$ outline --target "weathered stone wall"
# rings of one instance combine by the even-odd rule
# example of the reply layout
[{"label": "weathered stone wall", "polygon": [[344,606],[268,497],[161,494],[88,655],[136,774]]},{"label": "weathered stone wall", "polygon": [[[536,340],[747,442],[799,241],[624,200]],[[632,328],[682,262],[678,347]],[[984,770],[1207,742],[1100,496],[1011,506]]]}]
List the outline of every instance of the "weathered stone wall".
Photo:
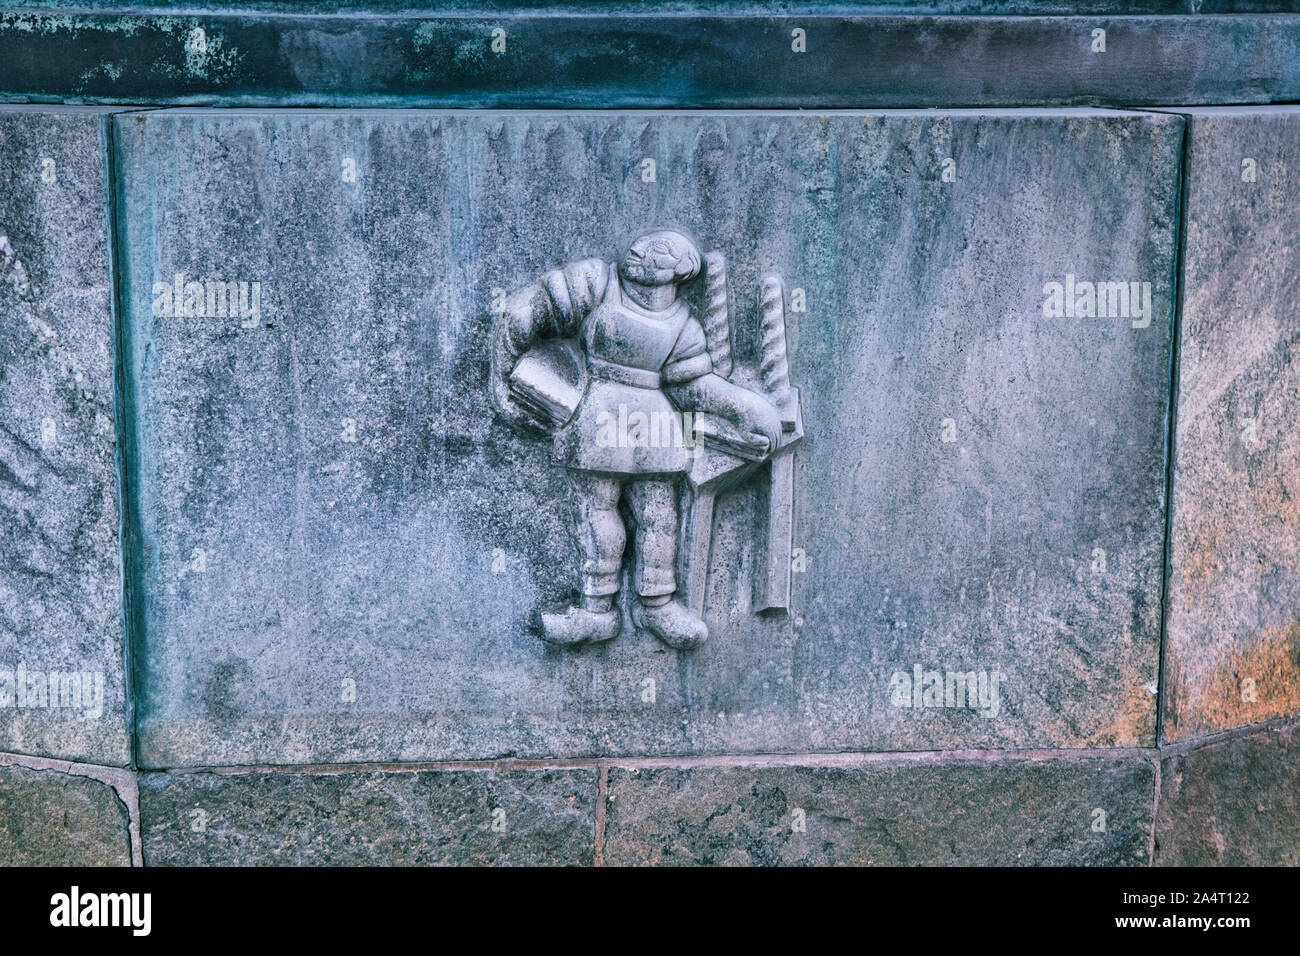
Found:
[{"label": "weathered stone wall", "polygon": [[[68,63],[30,65],[23,89],[117,105],[0,105],[0,863],[15,864],[1038,864],[1297,863],[1296,728],[1300,723],[1300,314],[1299,310],[1300,107],[1182,108],[1159,82],[1130,99],[1111,74],[1064,72],[1093,93],[962,93],[962,74],[932,89],[923,62],[894,101],[818,53],[818,74],[794,82],[786,63],[725,82],[682,67],[708,97],[679,86],[623,100],[617,73],[584,87],[590,61],[553,75],[556,105],[977,105],[964,109],[558,111],[353,108],[362,105],[537,105],[537,94],[480,64],[390,89],[379,73],[399,66],[364,53],[402,14],[380,11],[334,55],[367,65],[343,88],[327,62],[306,76],[323,23],[283,17],[218,25],[202,60],[118,83],[107,65],[67,86]],[[680,227],[728,259],[737,361],[759,359],[759,277],[779,274],[804,437],[794,453],[794,569],[789,613],[758,613],[753,596],[763,557],[750,530],[765,502],[755,481],[721,494],[703,603],[710,641],[676,652],[630,626],[612,643],[567,650],[538,641],[535,612],[577,585],[566,488],[543,443],[508,428],[489,403],[490,332],[505,295],[571,259],[614,257],[639,230]],[[172,56],[194,19],[157,16],[127,30],[115,17],[17,6],[0,17],[0,48],[28,56],[121,31],[121,63]],[[1256,57],[1202,96],[1227,103],[1253,98],[1252,75],[1291,89],[1268,52],[1299,37],[1289,16],[1265,45],[1237,42],[1269,20],[1118,17],[1109,48],[1144,28],[1211,59],[1217,44]],[[1082,28],[1056,17],[939,19],[934,47]],[[691,37],[711,24],[680,16],[659,24],[647,61],[712,56]],[[713,50],[790,40],[790,23],[731,12]],[[535,37],[561,21],[509,10],[512,69],[538,83]],[[845,16],[818,21],[841,44],[880,27],[916,39],[914,20]],[[490,43],[491,17],[423,23],[422,44],[441,51],[446,29]],[[184,304],[194,281],[234,283],[229,308]],[[977,675],[985,696],[963,702],[930,686],[950,673]],[[222,107],[141,108],[126,101],[173,103],[195,84]],[[313,94],[299,97],[281,76],[288,62]],[[277,30],[281,61],[249,37]],[[426,103],[443,85],[470,92]]]}]

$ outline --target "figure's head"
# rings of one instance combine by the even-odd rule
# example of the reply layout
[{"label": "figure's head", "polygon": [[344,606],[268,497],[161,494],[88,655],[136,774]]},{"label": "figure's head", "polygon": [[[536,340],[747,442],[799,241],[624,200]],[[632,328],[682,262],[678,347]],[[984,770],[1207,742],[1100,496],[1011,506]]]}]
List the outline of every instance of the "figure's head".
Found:
[{"label": "figure's head", "polygon": [[657,230],[642,235],[633,241],[624,255],[619,267],[620,273],[625,280],[647,286],[660,286],[686,282],[698,275],[701,268],[701,254],[693,241],[679,232],[668,230]]}]

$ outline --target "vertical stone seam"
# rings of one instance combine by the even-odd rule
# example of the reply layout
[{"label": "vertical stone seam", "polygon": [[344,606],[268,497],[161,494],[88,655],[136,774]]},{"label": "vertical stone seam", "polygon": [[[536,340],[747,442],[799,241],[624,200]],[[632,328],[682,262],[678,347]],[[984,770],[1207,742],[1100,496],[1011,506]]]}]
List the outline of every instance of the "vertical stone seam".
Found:
[{"label": "vertical stone seam", "polygon": [[1165,446],[1166,464],[1164,504],[1164,549],[1162,567],[1158,653],[1155,746],[1160,747],[1165,741],[1164,720],[1167,696],[1166,677],[1167,634],[1172,572],[1172,545],[1174,496],[1174,483],[1176,471],[1176,433],[1181,363],[1180,359],[1182,318],[1184,299],[1185,240],[1187,228],[1187,200],[1191,121],[1190,117],[1179,115],[1182,124],[1178,178],[1177,210],[1173,277],[1174,303],[1169,351],[1167,428]]},{"label": "vertical stone seam", "polygon": [[133,459],[133,424],[128,405],[128,369],[125,340],[124,306],[126,293],[123,280],[121,233],[124,225],[119,214],[118,189],[118,153],[114,113],[104,116],[102,132],[105,161],[105,206],[114,370],[114,404],[115,456],[119,513],[118,534],[119,570],[122,597],[121,620],[124,706],[128,749],[128,766],[133,771],[138,769],[138,746],[135,665],[136,612],[134,542],[135,513],[130,476]]},{"label": "vertical stone seam", "polygon": [[597,763],[597,788],[595,814],[594,847],[593,863],[594,867],[604,867],[604,847],[608,790],[608,778],[609,764],[602,760]]},{"label": "vertical stone seam", "polygon": [[1148,856],[1147,867],[1155,867],[1156,838],[1157,824],[1160,803],[1162,784],[1161,774],[1163,755],[1157,750],[1151,756],[1154,772],[1154,789],[1151,825],[1148,846]]},{"label": "vertical stone seam", "polygon": [[123,799],[127,806],[129,817],[129,830],[131,841],[131,852],[132,866],[140,868],[144,867],[142,840],[142,830],[139,800],[139,774],[135,771],[130,771],[129,777],[124,783],[123,788],[119,790],[119,796],[122,797],[122,789],[126,792]]}]

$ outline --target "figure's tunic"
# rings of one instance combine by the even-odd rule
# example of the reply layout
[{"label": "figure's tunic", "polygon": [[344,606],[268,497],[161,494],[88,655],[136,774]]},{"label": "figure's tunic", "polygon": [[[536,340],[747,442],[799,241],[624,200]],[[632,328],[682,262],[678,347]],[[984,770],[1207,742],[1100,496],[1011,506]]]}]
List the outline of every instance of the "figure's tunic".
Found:
[{"label": "figure's tunic", "polygon": [[550,303],[542,322],[551,324],[553,333],[580,340],[588,372],[588,386],[571,422],[554,436],[553,456],[557,463],[573,469],[623,477],[669,475],[687,470],[690,464],[680,414],[664,393],[664,386],[689,382],[712,371],[703,328],[680,299],[662,312],[642,309],[624,291],[615,266],[596,260],[585,260],[544,275],[541,284]]}]

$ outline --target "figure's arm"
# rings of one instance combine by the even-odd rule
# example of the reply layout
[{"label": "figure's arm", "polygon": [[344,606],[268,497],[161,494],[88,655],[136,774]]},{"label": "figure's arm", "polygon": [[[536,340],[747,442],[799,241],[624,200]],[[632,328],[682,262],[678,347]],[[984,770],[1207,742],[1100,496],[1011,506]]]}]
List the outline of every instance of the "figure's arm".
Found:
[{"label": "figure's arm", "polygon": [[610,271],[607,265],[597,258],[572,263],[548,273],[508,298],[504,311],[494,316],[490,344],[490,385],[493,404],[499,413],[516,424],[535,426],[531,416],[514,402],[509,393],[509,377],[520,357],[538,343],[547,339],[572,337],[577,334],[583,320],[603,293]]},{"label": "figure's arm", "polygon": [[782,429],[780,412],[762,395],[726,380],[712,371],[712,362],[707,352],[704,333],[698,322],[692,319],[687,325],[663,370],[664,388],[671,401],[681,410],[710,413],[729,421],[743,432],[754,432],[768,441],[769,452],[777,447]]}]

